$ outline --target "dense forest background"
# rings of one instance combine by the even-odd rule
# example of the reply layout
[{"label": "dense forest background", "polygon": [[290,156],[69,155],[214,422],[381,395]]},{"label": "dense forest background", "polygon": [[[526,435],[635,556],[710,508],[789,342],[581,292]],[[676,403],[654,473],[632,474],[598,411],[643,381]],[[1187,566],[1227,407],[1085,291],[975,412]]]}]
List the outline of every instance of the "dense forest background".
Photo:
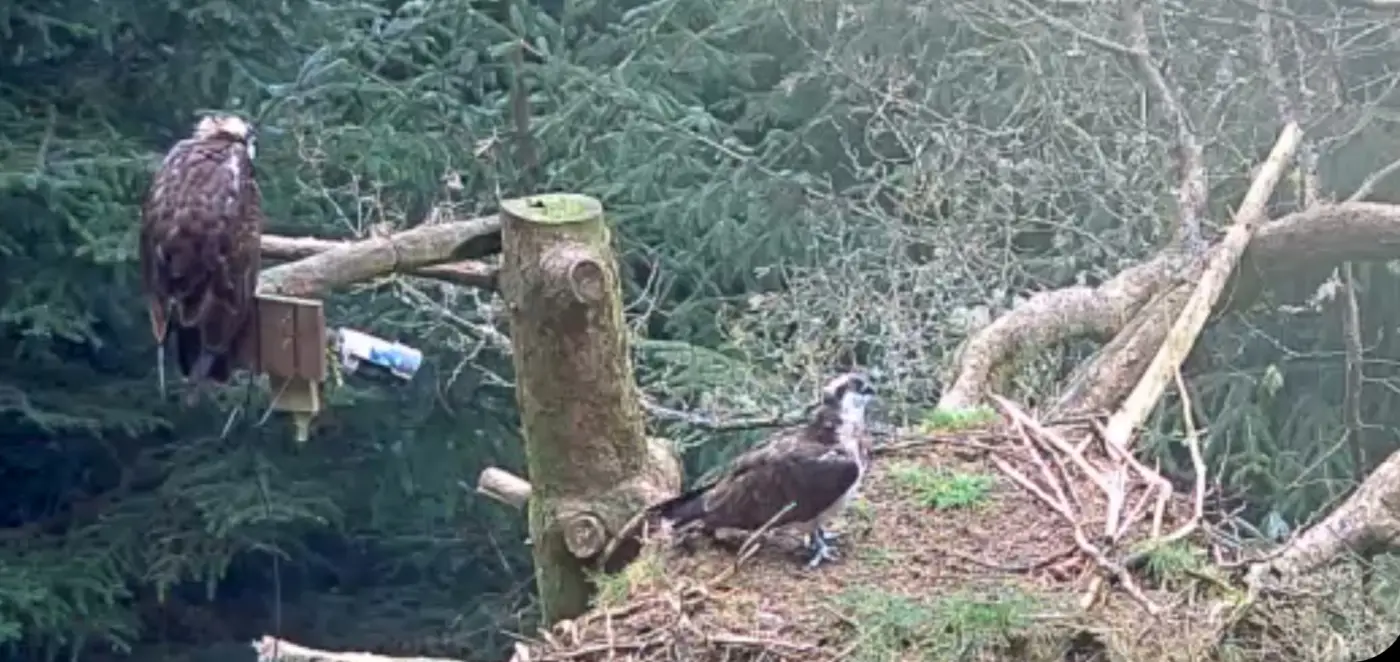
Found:
[{"label": "dense forest background", "polygon": [[[206,110],[234,110],[256,121],[269,234],[339,238],[494,212],[497,197],[557,189],[599,196],[617,230],[639,379],[654,403],[715,418],[785,412],[839,365],[870,365],[881,380],[885,419],[917,422],[936,399],[958,341],[1032,291],[1100,281],[1161,248],[1172,234],[1172,131],[1129,64],[1101,40],[1119,33],[1114,3],[962,0],[636,0],[89,1],[0,0],[0,648],[14,659],[209,658],[209,647],[274,631],[318,647],[492,659],[534,618],[524,519],[463,489],[487,465],[524,473],[506,345],[499,342],[501,312],[491,293],[398,275],[338,293],[326,302],[331,321],[422,348],[428,367],[407,387],[346,383],[304,446],[295,444],[282,417],[219,434],[241,391],[189,411],[160,399],[135,262],[137,208],[156,161]],[[1354,289],[1304,261],[1252,308],[1217,321],[1187,367],[1207,420],[1209,465],[1263,537],[1279,537],[1323,513],[1397,444],[1400,385],[1396,263],[1357,263]],[[1148,2],[1153,51],[1206,145],[1213,227],[1227,219],[1282,123],[1270,66],[1305,114],[1326,196],[1341,200],[1399,151],[1400,28],[1386,11],[1323,0]],[[652,427],[686,447],[688,476],[714,466],[757,435],[659,417]],[[1034,403],[1096,346],[1090,341],[1022,358],[1007,394]],[[1355,420],[1347,420],[1343,304],[1353,290],[1359,303],[1364,356]],[[527,91],[537,170],[522,161],[509,92],[515,80]],[[1260,12],[1274,18],[1275,61],[1258,50]],[[1400,181],[1378,183],[1369,198],[1400,202]],[[1297,207],[1288,186],[1274,200],[1276,215]],[[1177,463],[1165,442],[1148,444],[1170,471]],[[1167,439],[1178,423],[1164,414],[1151,434]]]}]

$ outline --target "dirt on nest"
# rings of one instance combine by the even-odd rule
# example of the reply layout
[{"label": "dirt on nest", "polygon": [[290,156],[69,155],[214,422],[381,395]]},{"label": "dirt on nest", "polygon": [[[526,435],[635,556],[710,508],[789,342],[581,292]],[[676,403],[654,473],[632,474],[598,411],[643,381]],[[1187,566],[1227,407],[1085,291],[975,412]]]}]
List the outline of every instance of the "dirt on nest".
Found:
[{"label": "dirt on nest", "polygon": [[[808,570],[797,534],[778,531],[720,541],[651,538],[636,561],[619,575],[600,579],[594,610],[577,619],[558,624],[531,642],[518,644],[513,662],[578,661],[735,661],[762,660],[889,662],[911,660],[1040,660],[1071,661],[1261,659],[1250,655],[1232,659],[1246,595],[1237,580],[1208,560],[1211,548],[1200,527],[1154,553],[1142,553],[1144,540],[1167,535],[1194,520],[1194,495],[1177,492],[1162,500],[1145,467],[1116,462],[1096,438],[1059,436],[1051,442],[1079,443],[1083,464],[1035,434],[1009,426],[929,436],[880,448],[860,498],[832,528],[839,533],[839,560]],[[1104,533],[1111,515],[1123,532],[1113,544]],[[1109,494],[1116,490],[1122,497],[1110,516]]]}]

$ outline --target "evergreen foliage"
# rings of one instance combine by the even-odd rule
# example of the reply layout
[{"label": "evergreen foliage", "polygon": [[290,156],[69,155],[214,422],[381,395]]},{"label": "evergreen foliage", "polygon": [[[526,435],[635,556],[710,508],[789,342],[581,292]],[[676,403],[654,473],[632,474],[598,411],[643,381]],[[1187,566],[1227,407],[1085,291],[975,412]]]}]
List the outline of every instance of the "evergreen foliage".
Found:
[{"label": "evergreen foliage", "polygon": [[[257,427],[263,396],[225,439],[224,416],[244,394],[190,412],[157,399],[148,325],[138,292],[134,237],[139,200],[157,159],[207,109],[239,110],[260,126],[259,167],[272,233],[340,238],[494,211],[496,197],[562,189],[599,196],[618,232],[640,382],[661,405],[725,415],[779,414],[806,400],[837,364],[861,363],[878,369],[893,419],[917,420],[935,398],[956,343],[1030,291],[1102,280],[1165,243],[1173,202],[1166,150],[1174,138],[1120,58],[1031,11],[1038,3],[719,0],[579,1],[357,0],[170,0],[160,3],[15,0],[0,7],[0,534],[0,645],[21,660],[167,641],[196,646],[280,628],[303,641],[393,653],[489,655],[530,622],[530,572],[521,518],[461,491],[488,464],[522,470],[508,357],[488,330],[503,316],[489,295],[401,276],[340,291],[327,300],[331,322],[406,341],[426,351],[428,367],[410,387],[344,386],[305,447],[295,446],[279,416]],[[1342,427],[1342,341],[1335,297],[1296,311],[1256,310],[1221,322],[1190,367],[1197,408],[1210,414],[1210,463],[1258,509],[1298,525],[1361,476],[1353,455],[1330,450]],[[1252,44],[1252,8],[1215,0],[1159,10],[1150,38],[1210,143],[1213,217],[1224,219],[1278,123]],[[1338,117],[1389,112],[1398,44],[1366,16],[1316,0],[1292,0],[1289,11],[1351,49],[1329,54],[1348,91]],[[1388,121],[1309,127],[1322,144],[1326,188],[1342,197],[1399,146]],[[1395,276],[1386,265],[1364,265],[1360,295],[1369,356],[1395,355]],[[1372,463],[1395,448],[1394,365],[1370,361],[1362,409]],[[660,431],[683,443],[692,477],[730,456],[757,436],[668,424]],[[1044,393],[1086,349],[1074,346],[1049,356],[1025,356],[1018,394]],[[510,88],[517,77],[527,93],[538,169],[521,159]],[[1071,8],[1075,31],[1117,35],[1115,11]],[[1280,300],[1306,300],[1325,276],[1301,265],[1296,282],[1275,284]],[[1176,463],[1174,406],[1157,423],[1164,462]]]}]

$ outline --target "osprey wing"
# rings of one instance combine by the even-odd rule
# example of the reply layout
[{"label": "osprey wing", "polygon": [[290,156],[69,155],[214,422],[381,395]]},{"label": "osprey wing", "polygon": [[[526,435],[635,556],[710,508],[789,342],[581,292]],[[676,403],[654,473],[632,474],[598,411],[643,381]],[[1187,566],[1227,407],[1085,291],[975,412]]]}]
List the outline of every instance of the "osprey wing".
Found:
[{"label": "osprey wing", "polygon": [[857,459],[841,447],[814,442],[799,430],[787,433],[736,459],[729,471],[699,497],[703,512],[701,517],[710,528],[729,528],[755,530],[772,520],[774,527],[812,520],[841,498],[859,478],[860,466]]},{"label": "osprey wing", "polygon": [[250,329],[260,262],[260,237],[263,220],[260,192],[246,147],[235,142],[190,140],[180,141],[167,156],[152,183],[143,206],[140,249],[144,287],[147,294],[153,333],[160,343],[171,333],[170,322],[174,322],[181,372],[198,381],[207,377],[224,382],[231,372],[233,356],[243,335]]}]

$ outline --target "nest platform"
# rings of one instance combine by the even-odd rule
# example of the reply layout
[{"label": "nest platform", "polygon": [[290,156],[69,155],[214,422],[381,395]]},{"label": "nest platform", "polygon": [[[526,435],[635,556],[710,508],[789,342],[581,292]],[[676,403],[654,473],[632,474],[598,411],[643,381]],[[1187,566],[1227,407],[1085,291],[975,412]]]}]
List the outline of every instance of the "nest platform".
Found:
[{"label": "nest platform", "polygon": [[[619,574],[601,578],[593,610],[517,643],[512,662],[692,662],[801,661],[899,662],[917,660],[1119,661],[1142,660],[1360,659],[1320,630],[1291,644],[1279,633],[1307,627],[1327,606],[1323,598],[1266,601],[1246,591],[1224,548],[1212,541],[1202,491],[1183,492],[1127,454],[1105,445],[1096,422],[1047,429],[1013,408],[991,426],[954,432],[910,434],[879,447],[860,499],[837,522],[841,559],[808,570],[796,534],[770,530],[723,540],[677,540],[668,534],[650,535],[636,561]],[[1346,575],[1322,579],[1332,600],[1344,600],[1335,588],[1355,581]]]}]

